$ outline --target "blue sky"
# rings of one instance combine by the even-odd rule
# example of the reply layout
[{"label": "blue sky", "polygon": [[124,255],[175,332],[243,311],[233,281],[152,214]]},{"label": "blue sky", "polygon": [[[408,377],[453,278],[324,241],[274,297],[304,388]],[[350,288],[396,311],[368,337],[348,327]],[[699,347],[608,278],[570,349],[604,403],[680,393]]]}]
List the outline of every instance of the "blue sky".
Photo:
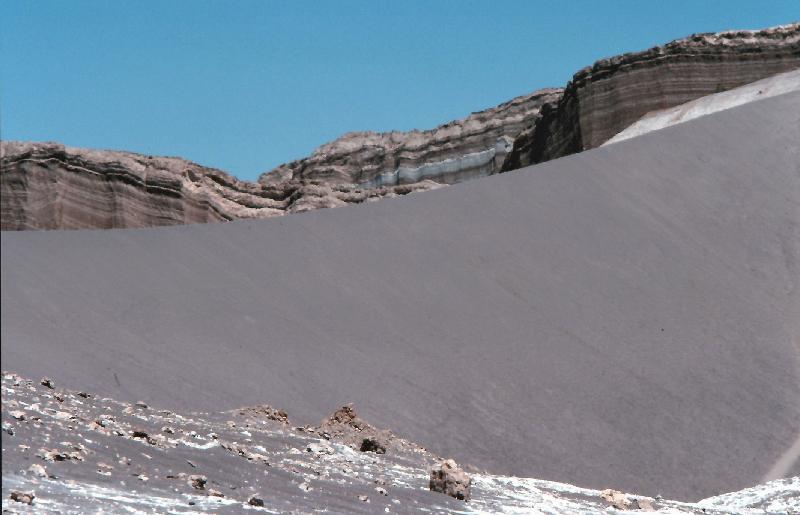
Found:
[{"label": "blue sky", "polygon": [[596,1],[325,1],[209,0],[65,1],[6,0],[0,3],[1,85],[0,138],[60,141],[72,146],[120,149],[158,155],[177,155],[251,179],[281,163],[307,155],[317,146],[347,131],[429,128],[542,87],[564,85],[575,71],[602,57],[642,49],[693,33],[738,28],[758,28],[800,20],[800,0]]}]

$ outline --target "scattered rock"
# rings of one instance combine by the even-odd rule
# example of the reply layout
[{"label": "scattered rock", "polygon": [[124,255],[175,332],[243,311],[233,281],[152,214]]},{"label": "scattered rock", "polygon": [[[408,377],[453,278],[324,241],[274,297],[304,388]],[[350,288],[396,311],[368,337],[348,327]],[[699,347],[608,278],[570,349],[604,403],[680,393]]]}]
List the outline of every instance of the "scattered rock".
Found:
[{"label": "scattered rock", "polygon": [[623,493],[619,491],[610,489],[606,489],[601,492],[601,497],[612,506],[617,509],[622,510],[626,510],[630,509],[632,504],[630,499]]},{"label": "scattered rock", "polygon": [[45,468],[45,467],[40,464],[31,464],[27,471],[40,478],[48,478],[50,477]]},{"label": "scattered rock", "polygon": [[386,496],[388,496],[388,492],[384,488],[380,487],[376,487],[375,490],[375,491],[381,495]]},{"label": "scattered rock", "polygon": [[52,389],[56,388],[54,382],[50,379],[46,377],[45,377],[41,379],[40,384],[48,388]]},{"label": "scattered rock", "polygon": [[9,415],[13,418],[19,421],[23,421],[26,419],[25,412],[20,410],[17,410],[9,412]]},{"label": "scattered rock", "polygon": [[360,500],[364,502],[369,502],[369,497],[366,495],[360,495],[358,496],[359,500]]},{"label": "scattered rock", "polygon": [[253,496],[249,498],[248,503],[249,505],[259,507],[264,507],[265,505],[264,500],[259,497],[255,496]]},{"label": "scattered rock", "polygon": [[339,424],[352,426],[358,429],[362,428],[363,425],[357,416],[352,404],[344,406],[333,413],[325,422],[329,425],[334,425]]},{"label": "scattered rock", "polygon": [[639,498],[633,500],[631,504],[631,509],[635,509],[646,511],[656,511],[652,503],[649,499],[643,498]]},{"label": "scattered rock", "polygon": [[70,457],[67,453],[60,451],[56,449],[51,450],[43,449],[39,449],[39,456],[43,459],[50,462],[66,461]]},{"label": "scattered rock", "polygon": [[[286,425],[290,424],[289,423],[288,415],[286,411],[274,408],[268,405],[255,405],[257,406],[244,407],[237,410],[236,411],[238,415],[256,419],[264,419],[276,421]],[[229,427],[235,427],[235,423],[229,422]]]},{"label": "scattered rock", "polygon": [[62,411],[58,411],[60,412],[56,412],[55,417],[58,420],[69,420],[75,418],[71,413]]},{"label": "scattered rock", "polygon": [[377,437],[368,437],[363,439],[360,448],[360,452],[373,452],[377,454],[386,454],[386,442],[381,440]]},{"label": "scattered rock", "polygon": [[470,497],[470,491],[471,479],[469,475],[457,465],[455,461],[451,459],[446,459],[439,466],[431,471],[429,487],[431,491],[443,493],[457,499],[468,501]]},{"label": "scattered rock", "polygon": [[87,399],[91,397],[91,395],[85,392],[79,392],[76,394],[80,397]]},{"label": "scattered rock", "polygon": [[307,447],[305,451],[318,454],[327,454],[329,455],[334,454],[334,449],[328,445],[312,442]]},{"label": "scattered rock", "polygon": [[194,488],[200,490],[204,490],[207,482],[207,478],[202,475],[189,475],[188,480],[189,484]]},{"label": "scattered rock", "polygon": [[35,497],[34,493],[32,492],[11,491],[10,495],[10,499],[13,501],[30,505],[32,504]]},{"label": "scattered rock", "polygon": [[131,436],[133,438],[148,439],[149,435],[148,433],[142,430],[136,430],[132,431]]},{"label": "scattered rock", "polygon": [[147,409],[148,407],[148,405],[142,401],[139,401],[135,403],[134,406],[141,409]]},{"label": "scattered rock", "polygon": [[221,492],[217,490],[213,489],[209,489],[208,491],[208,495],[211,496],[217,497],[224,498],[224,494]]}]

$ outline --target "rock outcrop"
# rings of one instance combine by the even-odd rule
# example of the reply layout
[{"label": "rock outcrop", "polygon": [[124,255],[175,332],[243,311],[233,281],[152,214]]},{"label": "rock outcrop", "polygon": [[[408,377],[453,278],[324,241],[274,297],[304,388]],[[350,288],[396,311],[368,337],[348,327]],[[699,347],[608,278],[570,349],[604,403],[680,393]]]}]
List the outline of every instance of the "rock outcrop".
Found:
[{"label": "rock outcrop", "polygon": [[86,229],[130,228],[225,221],[242,218],[262,218],[369,201],[435,188],[440,185],[430,181],[392,187],[360,188],[350,184],[326,184],[318,180],[292,179],[270,184],[241,181],[227,173],[178,158],[149,156],[127,152],[92,150],[67,147],[57,143],[29,143],[6,141],[1,143],[0,204],[0,227],[5,230],[50,229]]},{"label": "rock outcrop", "polygon": [[178,158],[147,156],[128,152],[79,149],[55,143],[2,142],[0,153],[0,226],[1,230],[107,228],[127,228],[225,221],[240,218],[261,218],[382,199],[514,169],[599,146],[649,112],[670,107],[800,67],[800,23],[756,31],[743,31],[696,35],[645,51],[602,60],[576,74],[566,88],[543,89],[427,131],[375,133],[365,132],[350,133],[317,149],[311,156],[283,165],[260,176],[257,182],[241,181],[225,172]]},{"label": "rock outcrop", "polygon": [[448,184],[499,172],[515,137],[537,119],[542,105],[557,101],[563,91],[559,88],[548,88],[518,97],[500,105],[442,125],[430,130],[402,132],[396,131],[384,133],[366,132],[349,133],[318,148],[311,156],[283,165],[262,175],[258,181],[264,184],[275,184],[290,179],[314,179],[332,183],[353,183],[363,187],[376,187],[415,183],[425,179]]},{"label": "rock outcrop", "polygon": [[703,96],[731,89],[776,74],[800,68],[800,24],[795,23],[757,31],[732,31],[717,33],[698,34],[641,52],[629,53],[602,60],[576,73],[557,102],[543,104],[540,121],[518,136],[502,167],[504,172],[597,147],[648,113],[682,104]]}]

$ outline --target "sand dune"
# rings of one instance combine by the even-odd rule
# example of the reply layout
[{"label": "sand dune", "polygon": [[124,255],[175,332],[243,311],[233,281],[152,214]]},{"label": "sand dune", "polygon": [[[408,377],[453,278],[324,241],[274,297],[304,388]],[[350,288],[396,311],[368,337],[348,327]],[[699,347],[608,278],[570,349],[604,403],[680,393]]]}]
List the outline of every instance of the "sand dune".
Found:
[{"label": "sand dune", "polygon": [[800,93],[790,93],[721,112],[612,145],[532,167],[410,197],[275,219],[139,230],[2,233],[2,368],[31,376],[50,375],[67,387],[179,409],[224,409],[263,402],[286,409],[294,420],[314,422],[349,400],[366,418],[444,454],[502,473],[693,500],[756,484],[783,458],[800,431]]}]

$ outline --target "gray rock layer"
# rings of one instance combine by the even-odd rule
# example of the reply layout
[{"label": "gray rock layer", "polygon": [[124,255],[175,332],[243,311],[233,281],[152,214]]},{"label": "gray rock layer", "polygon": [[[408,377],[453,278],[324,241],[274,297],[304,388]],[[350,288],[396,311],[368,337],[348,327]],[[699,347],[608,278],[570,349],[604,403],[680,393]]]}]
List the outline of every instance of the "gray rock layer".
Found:
[{"label": "gray rock layer", "polygon": [[757,31],[733,31],[695,35],[641,52],[632,53],[601,60],[575,74],[558,101],[545,104],[541,110],[541,120],[518,136],[503,165],[504,172],[597,147],[649,112],[682,104],[700,97],[737,87],[778,73],[800,68],[800,24],[796,23]]}]

